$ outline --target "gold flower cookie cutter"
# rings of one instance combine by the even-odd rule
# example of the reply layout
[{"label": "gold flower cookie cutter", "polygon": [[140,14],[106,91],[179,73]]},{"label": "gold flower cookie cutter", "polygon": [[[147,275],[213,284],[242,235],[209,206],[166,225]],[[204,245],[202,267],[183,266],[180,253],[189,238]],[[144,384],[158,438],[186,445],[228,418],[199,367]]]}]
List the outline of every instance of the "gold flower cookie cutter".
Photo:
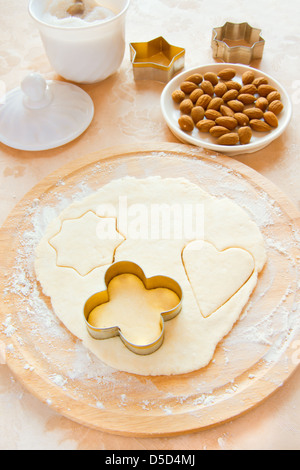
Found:
[{"label": "gold flower cookie cutter", "polygon": [[[105,280],[106,289],[91,296],[86,302],[84,308],[84,318],[88,332],[94,339],[101,340],[112,338],[119,335],[121,340],[128,349],[136,354],[143,355],[147,355],[151,354],[160,348],[163,342],[165,333],[164,323],[176,317],[180,312],[182,308],[182,299],[183,295],[181,287],[175,280],[167,276],[159,275],[147,278],[139,265],[129,261],[120,261],[112,264],[106,271],[104,280]],[[143,283],[145,288],[148,290],[159,288],[165,288],[172,291],[178,296],[179,300],[178,304],[173,308],[167,311],[161,312],[160,317],[160,323],[161,333],[157,339],[149,344],[137,345],[127,340],[118,326],[114,326],[106,328],[100,328],[92,326],[88,321],[91,312],[97,307],[110,301],[108,289],[110,282],[116,277],[123,274],[131,274],[139,278]]]},{"label": "gold flower cookie cutter", "polygon": [[211,43],[213,52],[213,58],[222,60],[228,63],[240,63],[248,66],[252,60],[261,59],[263,55],[265,40],[260,36],[261,30],[256,28],[251,27],[248,23],[238,23],[226,22],[223,26],[219,27],[213,28],[212,39]]}]

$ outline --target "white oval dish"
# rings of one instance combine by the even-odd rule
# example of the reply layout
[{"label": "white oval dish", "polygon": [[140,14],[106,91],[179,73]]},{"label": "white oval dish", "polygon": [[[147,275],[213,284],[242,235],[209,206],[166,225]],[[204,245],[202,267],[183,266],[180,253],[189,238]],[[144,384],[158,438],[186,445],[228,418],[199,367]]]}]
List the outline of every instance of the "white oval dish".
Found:
[{"label": "white oval dish", "polygon": [[[165,120],[172,133],[182,142],[216,151],[231,156],[239,154],[252,153],[262,149],[280,136],[286,129],[290,121],[292,113],[292,106],[291,101],[286,91],[281,84],[269,75],[257,69],[240,64],[215,63],[208,64],[187,70],[178,75],[167,84],[162,93],[161,100],[161,108]],[[199,132],[196,126],[192,132],[185,132],[179,127],[178,120],[181,114],[179,107],[172,99],[172,94],[176,89],[180,89],[180,85],[186,78],[195,73],[203,75],[209,71],[217,73],[221,70],[228,67],[233,68],[238,72],[234,80],[242,83],[241,78],[242,74],[247,71],[253,71],[256,77],[262,76],[268,79],[269,84],[277,89],[281,95],[281,100],[284,106],[283,110],[278,117],[279,122],[279,126],[266,133],[261,133],[253,131],[253,135],[249,144],[243,145],[238,144],[233,146],[223,145],[218,145],[215,139],[208,133]]]}]

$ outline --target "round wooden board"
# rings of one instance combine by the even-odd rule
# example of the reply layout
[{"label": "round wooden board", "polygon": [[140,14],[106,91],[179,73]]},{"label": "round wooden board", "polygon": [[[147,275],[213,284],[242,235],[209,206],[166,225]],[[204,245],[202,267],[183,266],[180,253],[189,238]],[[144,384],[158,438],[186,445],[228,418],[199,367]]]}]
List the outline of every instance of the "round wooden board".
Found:
[{"label": "round wooden board", "polygon": [[[18,379],[37,397],[61,414],[77,422],[102,431],[131,436],[169,436],[203,429],[234,418],[258,404],[278,388],[294,371],[299,361],[299,308],[300,286],[297,268],[299,264],[300,215],[281,191],[259,174],[231,158],[186,145],[163,143],[120,147],[103,150],[73,162],[46,178],[30,191],[9,216],[0,233],[1,267],[0,275],[1,299],[0,327],[1,337],[6,346],[7,364]],[[82,198],[108,182],[127,175],[143,178],[155,175],[166,177],[186,177],[218,197],[230,197],[245,208],[260,227],[266,241],[268,261],[249,303],[231,332],[218,346],[213,359],[207,367],[189,374],[173,376],[145,377],[112,370],[88,352],[59,322],[35,278],[33,267],[34,250],[48,222],[75,198]]]}]

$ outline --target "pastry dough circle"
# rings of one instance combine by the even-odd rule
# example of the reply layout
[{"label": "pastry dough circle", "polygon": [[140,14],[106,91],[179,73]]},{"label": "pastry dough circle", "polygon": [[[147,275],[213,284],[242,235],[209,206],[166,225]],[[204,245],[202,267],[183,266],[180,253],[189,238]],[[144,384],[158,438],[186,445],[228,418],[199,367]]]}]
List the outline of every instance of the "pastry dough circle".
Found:
[{"label": "pastry dough circle", "polygon": [[[198,186],[183,178],[170,178],[152,177],[141,179],[127,177],[119,180],[114,180],[96,192],[80,201],[71,204],[55,219],[49,225],[36,250],[35,271],[45,294],[51,298],[53,310],[69,331],[80,339],[90,351],[107,364],[115,369],[141,375],[167,375],[187,373],[201,368],[207,365],[213,357],[216,346],[233,328],[257,283],[258,275],[267,260],[263,237],[258,227],[244,210],[228,198],[219,199],[212,196]],[[107,340],[95,340],[88,334],[83,317],[83,307],[86,300],[95,293],[105,289],[104,274],[109,265],[96,267],[85,276],[81,276],[76,270],[69,267],[58,267],[56,261],[56,252],[49,242],[60,230],[63,220],[79,218],[89,211],[95,212],[98,216],[113,217],[117,214],[117,230],[127,239],[116,249],[115,261],[130,260],[140,265],[148,277],[159,274],[172,277],[181,285],[183,292],[183,307],[181,312],[174,320],[165,324],[165,339],[161,349],[148,356],[138,356],[127,349],[118,337]],[[182,204],[203,205],[205,229],[203,239],[220,252],[233,248],[243,250],[252,256],[252,273],[249,278],[234,295],[211,314],[206,317],[202,315],[182,261],[183,249],[194,240],[184,239],[131,239],[128,229],[128,220],[118,216],[120,197],[126,200],[128,208],[135,204],[150,210],[152,204]],[[82,255],[78,252],[74,252],[74,262]],[[215,289],[220,291],[223,287],[216,282]],[[203,277],[207,268],[203,266],[200,271]],[[111,213],[101,212],[110,207]],[[105,252],[105,239],[102,245]]]}]

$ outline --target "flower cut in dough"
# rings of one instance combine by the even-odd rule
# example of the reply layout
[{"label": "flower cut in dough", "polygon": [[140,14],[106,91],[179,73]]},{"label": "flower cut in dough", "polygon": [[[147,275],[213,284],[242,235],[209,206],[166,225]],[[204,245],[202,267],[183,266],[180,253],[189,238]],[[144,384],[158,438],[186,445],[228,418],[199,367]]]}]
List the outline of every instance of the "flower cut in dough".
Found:
[{"label": "flower cut in dough", "polygon": [[[50,223],[36,250],[35,270],[45,295],[50,297],[54,312],[69,331],[83,342],[85,346],[101,360],[115,369],[141,375],[167,375],[187,373],[204,367],[212,360],[217,344],[229,333],[234,334],[234,327],[256,286],[259,273],[266,263],[266,252],[262,234],[247,212],[229,198],[216,198],[184,178],[170,178],[152,177],[141,179],[126,177],[109,183],[91,195],[71,204]],[[153,354],[142,356],[129,351],[118,337],[102,340],[93,339],[87,330],[83,313],[85,303],[92,295],[106,289],[104,276],[112,261],[130,261],[139,265],[147,277],[162,275],[170,277],[177,281],[183,290],[182,309],[178,316],[165,324],[165,335],[163,345]],[[114,219],[116,232],[124,239],[113,240],[101,229],[97,241],[91,225],[96,223],[95,215],[100,219]],[[186,215],[191,214],[203,224],[202,230],[189,230]],[[162,210],[163,217],[155,216],[157,208]],[[179,230],[178,221],[183,223],[183,230]],[[126,294],[126,283],[124,279],[123,289]],[[73,244],[77,238],[79,245]],[[137,294],[135,301],[140,302]]]},{"label": "flower cut in dough", "polygon": [[93,326],[97,328],[109,328],[118,326],[126,340],[137,345],[147,345],[157,340],[161,334],[161,313],[171,310],[176,307],[180,301],[179,297],[171,290],[163,287],[152,289],[146,289],[141,279],[134,275],[130,274],[121,274],[110,281],[108,288],[109,301],[98,306],[91,312],[88,318],[88,322]]}]

